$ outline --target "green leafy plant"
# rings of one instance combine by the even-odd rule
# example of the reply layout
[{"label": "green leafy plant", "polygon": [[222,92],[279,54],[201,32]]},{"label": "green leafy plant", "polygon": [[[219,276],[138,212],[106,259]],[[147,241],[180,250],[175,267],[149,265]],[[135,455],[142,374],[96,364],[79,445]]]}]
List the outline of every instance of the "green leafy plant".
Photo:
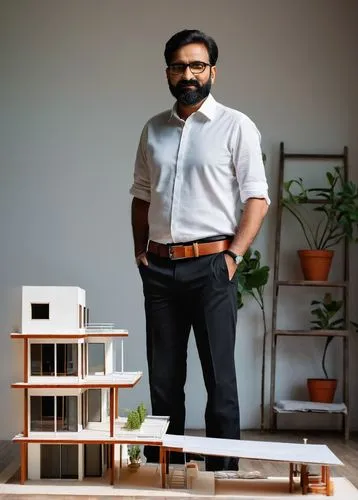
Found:
[{"label": "green leafy plant", "polygon": [[141,421],[140,416],[136,408],[135,410],[133,410],[128,413],[126,425],[126,429],[131,430],[135,430],[140,428],[141,426]]},{"label": "green leafy plant", "polygon": [[125,428],[129,430],[134,430],[139,429],[144,421],[147,414],[147,411],[145,406],[144,403],[140,403],[137,407],[137,408],[130,411],[129,411]]},{"label": "green leafy plant", "polygon": [[[326,293],[321,301],[313,300],[310,305],[315,307],[311,311],[311,315],[315,318],[311,320],[312,330],[341,330],[344,326],[344,321],[343,317],[337,319],[337,315],[341,310],[343,306],[343,300],[333,300],[331,293]],[[329,379],[326,367],[326,358],[327,350],[334,337],[330,336],[326,338],[322,356],[321,365],[326,379]]]},{"label": "green leafy plant", "polygon": [[263,330],[262,357],[261,382],[261,403],[260,407],[261,415],[261,430],[264,430],[264,413],[265,391],[266,354],[266,348],[268,333],[264,299],[264,290],[269,278],[270,267],[261,264],[261,253],[257,250],[253,251],[250,247],[245,254],[242,261],[238,267],[238,291],[237,295],[238,303],[238,310],[244,306],[245,296],[253,298],[261,309]]},{"label": "green leafy plant", "polygon": [[[290,180],[284,183],[285,196],[282,201],[284,207],[295,217],[301,228],[307,243],[310,249],[323,250],[333,247],[346,237],[351,241],[357,241],[358,223],[358,186],[352,182],[344,180],[341,167],[335,167],[333,172],[326,172],[327,187],[314,188],[306,189],[302,178]],[[312,215],[305,204],[312,199],[318,200],[317,205],[312,210],[321,214],[316,224],[312,219]],[[322,200],[322,204],[318,202]]]},{"label": "green leafy plant", "polygon": [[141,404],[137,407],[137,411],[139,415],[141,424],[143,423],[145,419],[147,414],[147,410],[144,404],[145,403],[139,403]]},{"label": "green leafy plant", "polygon": [[140,446],[138,445],[131,445],[129,446],[128,447],[128,456],[131,462],[138,462],[140,459],[141,453]]}]

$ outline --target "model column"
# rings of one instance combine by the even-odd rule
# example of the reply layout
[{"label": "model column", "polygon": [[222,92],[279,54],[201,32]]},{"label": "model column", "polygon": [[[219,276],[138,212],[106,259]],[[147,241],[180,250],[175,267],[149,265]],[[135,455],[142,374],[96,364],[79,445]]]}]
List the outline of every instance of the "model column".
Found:
[{"label": "model column", "polygon": [[[115,409],[115,389],[114,387],[110,387],[110,437],[113,438],[114,436],[114,429]],[[110,480],[112,486],[114,484],[115,476],[115,444],[111,442],[110,447],[110,451],[111,473]]]},{"label": "model column", "polygon": [[[21,463],[20,476],[20,483],[23,484],[27,478],[28,458],[28,443],[24,441],[20,444]],[[23,435],[26,439],[28,436],[28,390],[26,387],[24,390],[24,424]],[[28,384],[28,338],[24,338],[24,382]]]}]

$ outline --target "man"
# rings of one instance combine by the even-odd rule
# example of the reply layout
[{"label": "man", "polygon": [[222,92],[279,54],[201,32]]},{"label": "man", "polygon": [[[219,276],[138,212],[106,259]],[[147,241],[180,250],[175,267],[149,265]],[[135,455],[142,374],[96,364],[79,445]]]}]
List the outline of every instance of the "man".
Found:
[{"label": "man", "polygon": [[[189,332],[193,328],[207,392],[205,417],[207,437],[240,439],[239,409],[234,357],[237,311],[237,281],[235,277],[237,266],[258,232],[268,208],[269,201],[260,145],[260,135],[252,121],[243,114],[217,103],[209,92],[216,76],[217,46],[212,38],[197,30],[185,30],[176,34],[167,42],[165,50],[166,72],[169,88],[176,101],[175,107],[152,118],[144,127],[137,152],[133,186],[132,221],[136,262],[143,282],[147,328],[147,356],[152,409],[154,415],[170,415],[169,433],[183,435],[185,422],[185,393],[187,347]],[[237,459],[226,457],[206,457],[206,470],[237,469]],[[146,447],[147,460],[156,461],[155,448]],[[240,219],[239,198],[245,206]]]}]

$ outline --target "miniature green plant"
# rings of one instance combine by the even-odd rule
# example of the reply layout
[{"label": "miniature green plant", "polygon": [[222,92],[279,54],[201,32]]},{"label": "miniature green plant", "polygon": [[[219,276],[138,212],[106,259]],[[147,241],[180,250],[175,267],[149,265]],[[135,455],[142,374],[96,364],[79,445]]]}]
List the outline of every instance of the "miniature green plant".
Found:
[{"label": "miniature green plant", "polygon": [[141,424],[143,423],[147,415],[147,410],[144,404],[145,403],[139,403],[141,404],[137,407],[137,411],[140,417],[140,420]]},{"label": "miniature green plant", "polygon": [[140,447],[139,445],[131,445],[129,446],[128,447],[128,456],[131,462],[135,462],[139,461],[141,452]]},{"label": "miniature green plant", "polygon": [[[295,179],[284,182],[284,190],[286,195],[282,201],[284,207],[295,217],[301,228],[307,243],[310,249],[323,250],[330,248],[338,244],[343,238],[347,237],[349,241],[358,241],[357,235],[358,229],[358,186],[352,182],[344,180],[341,167],[335,167],[333,172],[326,172],[327,187],[306,189],[302,178]],[[311,213],[305,204],[312,198],[323,201],[312,209],[322,215],[318,222],[313,221]]]},{"label": "miniature green plant", "polygon": [[139,403],[141,404],[137,406],[137,408],[130,411],[129,412],[127,418],[127,422],[125,426],[126,429],[133,430],[139,429],[144,421],[147,414],[147,411],[145,406],[144,403]]},{"label": "miniature green plant", "polygon": [[[342,299],[337,301],[332,299],[332,295],[330,293],[326,293],[322,301],[313,300],[310,305],[315,307],[311,311],[311,315],[315,318],[311,320],[312,330],[341,330],[344,326],[344,320],[342,317],[337,319],[336,316],[341,310],[343,305]],[[326,367],[326,358],[327,350],[334,337],[330,336],[326,338],[322,356],[321,365],[326,379],[329,379]]]},{"label": "miniature green plant", "polygon": [[129,412],[127,418],[126,429],[131,430],[135,430],[140,428],[141,426],[141,421],[140,416],[137,410],[133,410]]},{"label": "miniature green plant", "polygon": [[261,266],[261,253],[257,250],[253,251],[250,247],[245,254],[242,261],[238,267],[238,289],[237,294],[238,310],[244,306],[244,300],[245,296],[251,296],[256,302],[260,308],[262,316],[263,333],[261,379],[261,403],[260,407],[261,415],[261,430],[264,430],[264,414],[265,392],[266,353],[266,348],[268,333],[264,299],[264,291],[265,287],[268,282],[270,269],[268,265]]}]

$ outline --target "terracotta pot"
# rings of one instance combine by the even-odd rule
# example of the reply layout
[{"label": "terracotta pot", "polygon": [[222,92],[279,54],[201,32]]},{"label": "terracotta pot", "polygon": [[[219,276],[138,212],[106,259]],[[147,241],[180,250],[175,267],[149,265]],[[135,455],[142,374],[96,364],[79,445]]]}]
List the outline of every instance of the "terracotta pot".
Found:
[{"label": "terracotta pot", "polygon": [[131,472],[136,472],[140,468],[141,462],[141,460],[139,459],[137,460],[130,460],[130,461],[128,465],[129,470],[133,471]]},{"label": "terracotta pot", "polygon": [[332,403],[333,401],[337,385],[337,379],[315,379],[307,379],[307,385],[311,401],[313,402]]},{"label": "terracotta pot", "polygon": [[298,254],[300,259],[302,271],[304,276],[304,280],[317,281],[326,281],[329,274],[334,251],[330,250],[298,250]]}]

